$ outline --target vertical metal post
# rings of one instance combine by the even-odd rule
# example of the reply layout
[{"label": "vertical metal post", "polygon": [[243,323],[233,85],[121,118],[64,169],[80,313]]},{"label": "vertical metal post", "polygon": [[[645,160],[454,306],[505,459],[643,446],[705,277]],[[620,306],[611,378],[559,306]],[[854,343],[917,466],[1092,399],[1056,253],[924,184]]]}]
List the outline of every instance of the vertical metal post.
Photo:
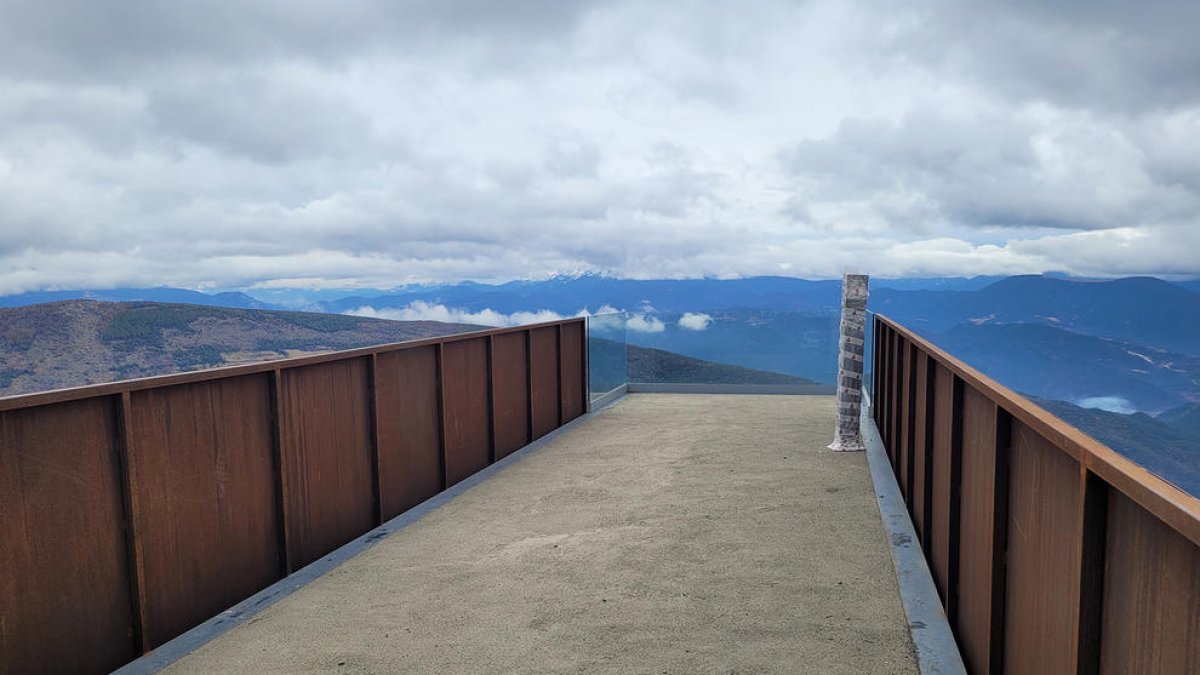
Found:
[{"label": "vertical metal post", "polygon": [[584,404],[583,408],[585,413],[591,412],[590,354],[589,326],[590,322],[590,316],[586,316],[581,319],[582,343],[582,392]]},{"label": "vertical metal post", "polygon": [[289,528],[292,522],[289,512],[290,507],[288,473],[288,461],[285,456],[282,435],[283,416],[282,405],[282,369],[276,368],[270,373],[269,388],[270,394],[272,445],[273,479],[276,503],[276,521],[279,550],[280,577],[285,577],[295,571],[294,563],[295,557],[291,550]]},{"label": "vertical metal post", "polygon": [[383,521],[383,494],[382,477],[380,463],[380,425],[378,405],[378,352],[368,355],[368,410],[370,425],[371,466],[373,498],[373,522],[375,526],[381,525]]},{"label": "vertical metal post", "polygon": [[1081,497],[1078,516],[1080,532],[1079,551],[1079,562],[1081,566],[1077,642],[1077,672],[1081,675],[1097,675],[1100,671],[1101,642],[1109,487],[1104,481],[1090,472],[1085,466],[1080,466]]},{"label": "vertical metal post", "polygon": [[865,339],[865,317],[868,295],[868,275],[845,274],[843,280],[843,297],[840,327],[837,402],[837,427],[834,441],[828,446],[835,451],[862,451],[866,448],[861,437],[860,425]]},{"label": "vertical metal post", "polygon": [[563,384],[562,353],[562,324],[560,323],[555,326],[555,354],[556,380],[557,421],[555,428],[561,427],[564,422],[564,403],[563,401],[565,388]]},{"label": "vertical metal post", "polygon": [[444,360],[445,348],[445,341],[439,341],[436,350],[437,372],[438,427],[439,441],[439,456],[440,490],[446,490],[449,486],[447,476],[447,456],[446,393]]},{"label": "vertical metal post", "polygon": [[133,622],[132,629],[134,644],[138,654],[146,654],[152,647],[148,628],[147,593],[144,566],[143,538],[141,509],[139,505],[137,456],[133,442],[132,399],[129,391],[123,391],[118,397],[118,448],[121,471],[120,475],[124,504],[126,546],[129,565],[129,587]]},{"label": "vertical metal post", "polygon": [[495,384],[496,380],[495,351],[495,335],[488,335],[486,345],[487,384],[488,434],[488,465],[493,464],[497,459],[496,437],[497,433],[497,412]]},{"label": "vertical metal post", "polygon": [[532,330],[527,329],[523,331],[525,343],[525,352],[526,396],[527,406],[526,423],[527,433],[526,435],[527,443],[531,443],[535,439],[534,432],[534,411],[535,399],[533,393],[533,383]]}]

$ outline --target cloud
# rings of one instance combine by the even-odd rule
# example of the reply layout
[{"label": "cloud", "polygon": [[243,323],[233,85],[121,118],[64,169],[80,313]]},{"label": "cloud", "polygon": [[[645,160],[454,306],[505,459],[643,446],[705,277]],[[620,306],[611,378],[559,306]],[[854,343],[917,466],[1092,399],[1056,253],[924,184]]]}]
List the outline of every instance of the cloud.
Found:
[{"label": "cloud", "polygon": [[12,0],[0,25],[0,293],[56,287],[143,285],[225,288],[272,284],[390,287],[410,283],[547,277],[561,271],[591,271],[636,278],[785,274],[833,278],[850,266],[877,275],[1006,273],[1060,270],[1085,274],[1200,274],[1200,257],[1188,253],[1200,225],[1200,48],[1192,33],[1200,7],[1178,3],[918,3],[755,0],[737,5],[526,0],[509,3],[356,0],[298,5],[274,0],[220,0],[200,6],[143,0],[63,11],[56,4]]},{"label": "cloud", "polygon": [[296,62],[344,66],[374,51],[413,57],[439,51],[445,45],[469,53],[478,51],[479,65],[500,68],[520,58],[524,50],[535,51],[570,35],[591,9],[591,2],[562,3],[551,0],[516,0],[501,7],[486,0],[464,0],[451,4],[427,0],[410,0],[395,3],[372,0],[310,2],[300,6],[275,0],[217,0],[200,5],[168,6],[148,0],[133,0],[103,9],[85,4],[68,11],[43,3],[17,0],[6,4],[6,21],[0,27],[0,68],[49,78],[123,81],[152,74],[161,69],[187,72],[279,62]]},{"label": "cloud", "polygon": [[1132,414],[1138,411],[1129,400],[1119,396],[1100,396],[1084,398],[1074,402],[1075,404],[1083,408],[1098,409],[1110,412],[1125,414]]},{"label": "cloud", "polygon": [[678,321],[678,325],[682,328],[695,331],[704,331],[714,319],[709,314],[703,313],[692,313],[688,312],[683,314]]},{"label": "cloud", "polygon": [[1200,101],[1200,84],[1192,74],[1200,63],[1200,47],[1194,38],[1193,28],[1200,20],[1200,8],[1196,4],[1161,0],[1140,3],[1137,8],[1118,2],[1075,0],[1046,3],[1032,0],[1004,3],[961,3],[950,0],[934,0],[909,9],[906,21],[891,23],[892,34],[880,42],[886,51],[905,56],[933,69],[938,75],[953,80],[963,80],[1024,100],[1046,100],[1071,107],[1109,109],[1131,112],[1193,105]]},{"label": "cloud", "polygon": [[637,332],[646,333],[659,333],[664,332],[666,327],[664,322],[657,318],[649,314],[636,314],[629,317],[626,322],[627,329]]},{"label": "cloud", "polygon": [[[1122,132],[1083,116],[1066,112],[1002,114],[992,111],[948,112],[913,109],[897,122],[849,119],[828,139],[800,142],[783,153],[782,162],[797,179],[798,193],[792,198],[806,205],[807,214],[830,209],[854,209],[877,222],[898,225],[911,232],[980,228],[999,228],[1051,233],[1055,230],[1089,231],[1125,227],[1140,220],[1147,227],[1158,227],[1191,217],[1200,202],[1200,192],[1179,182],[1158,180],[1146,166],[1147,151],[1132,129]],[[1180,137],[1200,132],[1199,124]]]},{"label": "cloud", "polygon": [[548,310],[541,310],[534,312],[521,311],[507,314],[488,309],[473,311],[420,301],[416,301],[400,309],[385,308],[379,309],[369,306],[363,306],[345,313],[350,315],[401,321],[430,321],[503,327],[563,320],[567,317]]}]

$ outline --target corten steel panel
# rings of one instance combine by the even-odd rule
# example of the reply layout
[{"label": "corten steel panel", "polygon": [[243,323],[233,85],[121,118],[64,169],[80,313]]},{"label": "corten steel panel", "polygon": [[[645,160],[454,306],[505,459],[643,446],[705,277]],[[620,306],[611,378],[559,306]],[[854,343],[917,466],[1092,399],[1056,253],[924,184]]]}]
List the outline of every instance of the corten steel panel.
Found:
[{"label": "corten steel panel", "polygon": [[896,400],[894,388],[896,379],[896,370],[897,364],[895,346],[898,337],[895,332],[891,332],[888,337],[888,341],[886,346],[888,365],[888,376],[886,384],[887,414],[886,432],[887,436],[887,448],[890,458],[894,456],[894,440],[893,427],[896,411]]},{"label": "corten steel panel", "polygon": [[892,427],[895,416],[896,403],[893,389],[895,380],[895,373],[896,361],[894,349],[896,333],[889,331],[885,345],[885,357],[887,361],[887,374],[884,391],[886,416],[884,431],[886,448],[890,461],[894,451]]},{"label": "corten steel panel", "polygon": [[892,348],[894,335],[890,330],[884,341],[884,356],[886,364],[885,378],[882,393],[884,409],[884,421],[881,432],[890,462],[892,453],[892,442],[891,425],[893,417],[894,399],[892,388],[895,361]]},{"label": "corten steel panel", "polygon": [[899,412],[897,445],[898,453],[898,463],[897,476],[903,498],[907,504],[911,504],[911,495],[909,478],[911,470],[910,464],[912,457],[910,438],[911,421],[913,402],[910,397],[911,390],[910,383],[913,376],[911,349],[907,343],[902,343],[901,354],[900,383],[898,389]]},{"label": "corten steel panel", "polygon": [[885,332],[881,350],[884,363],[883,378],[880,391],[881,399],[880,403],[883,410],[883,417],[880,430],[885,446],[885,450],[890,454],[890,427],[892,399],[890,385],[892,377],[891,330]]},{"label": "corten steel panel", "polygon": [[487,337],[445,344],[443,353],[445,361],[443,365],[446,445],[445,456],[447,485],[453,485],[489,465],[490,445],[490,418],[488,402],[488,370]]},{"label": "corten steel panel", "polygon": [[898,328],[884,317],[884,321],[939,361],[963,381],[1002,405],[1012,418],[1021,422],[1054,441],[1072,458],[1082,458],[1089,470],[1107,484],[1127,495],[1196,545],[1200,546],[1200,500],[1186,493],[1054,416],[940,349],[935,345],[903,328]]},{"label": "corten steel panel", "polygon": [[904,363],[903,352],[904,340],[898,335],[894,335],[892,351],[894,361],[893,370],[893,377],[890,394],[892,398],[890,433],[891,441],[889,445],[891,450],[893,470],[898,474],[901,460],[901,420],[903,416],[903,403],[901,393],[903,389],[903,373]]},{"label": "corten steel panel", "polygon": [[510,333],[496,336],[493,343],[493,409],[495,436],[495,455],[498,460],[529,443],[528,415],[529,407],[527,373],[527,351],[524,333]]},{"label": "corten steel panel", "polygon": [[377,395],[376,408],[378,436],[379,477],[381,493],[381,512],[383,519],[391,519],[441,491],[441,448],[438,385],[437,346],[427,346],[381,353],[377,357],[375,383]]},{"label": "corten steel panel", "polygon": [[531,394],[533,439],[537,439],[558,427],[559,416],[559,395],[557,331],[552,327],[532,329],[530,356],[532,390]]},{"label": "corten steel panel", "polygon": [[1200,549],[1126,497],[1113,490],[1109,492],[1105,584],[1100,669],[1104,673],[1200,673]]},{"label": "corten steel panel", "polygon": [[972,673],[989,673],[992,609],[992,576],[994,524],[997,406],[971,387],[967,387],[964,395],[963,418],[963,439],[961,467],[961,514],[959,544],[959,574],[957,627],[964,659]]},{"label": "corten steel panel", "polygon": [[561,379],[560,388],[562,416],[562,423],[564,424],[582,415],[585,411],[584,386],[583,376],[584,368],[583,349],[584,331],[581,323],[569,323],[561,325],[560,375]]},{"label": "corten steel panel", "polygon": [[143,546],[147,632],[150,647],[156,647],[279,579],[281,570],[274,476],[270,375],[262,374],[132,392],[130,446],[136,460],[140,534]]},{"label": "corten steel panel", "polygon": [[366,356],[283,370],[279,392],[281,412],[280,437],[284,493],[287,506],[289,559],[294,568],[304,566],[367,531],[374,525],[374,502],[368,362]]},{"label": "corten steel panel", "polygon": [[886,327],[876,319],[876,349],[874,354],[876,377],[873,387],[872,408],[874,412],[877,430],[886,447],[886,438],[884,433],[886,416],[885,385],[887,374],[887,366],[886,351],[883,347],[886,343]]},{"label": "corten steel panel", "polygon": [[72,402],[0,413],[0,672],[108,672],[135,657],[121,482],[117,444],[116,407],[114,397],[99,397]]},{"label": "corten steel panel", "polygon": [[887,434],[888,407],[890,403],[887,396],[887,384],[890,374],[890,364],[887,351],[889,329],[881,325],[880,345],[878,353],[879,367],[879,381],[876,387],[877,399],[873,405],[879,409],[877,426],[886,451],[888,441]]},{"label": "corten steel panel", "polygon": [[891,395],[892,366],[893,362],[891,351],[892,330],[888,329],[884,331],[881,347],[881,357],[883,361],[882,376],[880,387],[880,405],[882,412],[882,418],[879,428],[884,442],[885,448],[889,455],[891,451],[890,446],[891,441],[890,434],[891,409],[893,402]]},{"label": "corten steel panel", "polygon": [[886,443],[886,439],[883,431],[885,427],[886,413],[886,403],[884,399],[887,363],[885,350],[883,346],[886,342],[886,327],[876,319],[876,349],[874,354],[876,377],[873,387],[872,409],[875,414],[875,422],[881,438]]},{"label": "corten steel panel", "polygon": [[935,386],[932,498],[931,502],[932,512],[930,539],[933,574],[944,604],[949,604],[951,550],[956,541],[957,532],[951,532],[952,484],[952,459],[954,403],[953,398],[954,376],[950,371],[940,365],[936,367]]},{"label": "corten steel panel", "polygon": [[916,395],[914,400],[915,422],[914,426],[912,499],[911,500],[914,525],[919,537],[924,541],[927,536],[925,524],[926,510],[926,497],[929,487],[926,475],[929,459],[926,452],[927,434],[927,379],[928,357],[923,352],[919,352],[915,367],[915,389]]},{"label": "corten steel panel", "polygon": [[905,425],[906,468],[905,477],[907,488],[906,494],[910,517],[913,513],[913,507],[916,497],[913,493],[913,486],[916,468],[915,427],[918,419],[917,402],[917,368],[919,351],[910,342],[906,352],[907,383],[905,393],[906,408]]},{"label": "corten steel panel", "polygon": [[1080,468],[1077,462],[1025,425],[1014,421],[1012,431],[1008,512],[1008,573],[1004,664],[1006,671],[1014,673],[1075,673],[1080,578],[1078,555],[1080,537]]},{"label": "corten steel panel", "polygon": [[882,356],[880,348],[882,337],[882,325],[877,318],[872,318],[873,326],[872,369],[871,392],[871,411],[877,428],[882,428],[881,422],[882,418],[880,400],[880,382],[882,375]]}]

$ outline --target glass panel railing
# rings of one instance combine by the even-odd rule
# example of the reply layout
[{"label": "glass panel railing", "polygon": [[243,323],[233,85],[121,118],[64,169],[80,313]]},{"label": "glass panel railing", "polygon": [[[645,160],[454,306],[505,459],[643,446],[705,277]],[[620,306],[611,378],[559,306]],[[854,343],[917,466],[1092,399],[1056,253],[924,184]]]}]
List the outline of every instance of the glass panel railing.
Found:
[{"label": "glass panel railing", "polygon": [[589,399],[593,401],[620,387],[628,382],[626,326],[629,315],[623,312],[590,315],[587,319],[588,345]]},{"label": "glass panel railing", "polygon": [[680,313],[656,312],[630,313],[626,320],[628,375],[630,383],[752,385],[835,385],[837,374],[839,313],[831,307],[828,311],[790,311],[743,309]]}]

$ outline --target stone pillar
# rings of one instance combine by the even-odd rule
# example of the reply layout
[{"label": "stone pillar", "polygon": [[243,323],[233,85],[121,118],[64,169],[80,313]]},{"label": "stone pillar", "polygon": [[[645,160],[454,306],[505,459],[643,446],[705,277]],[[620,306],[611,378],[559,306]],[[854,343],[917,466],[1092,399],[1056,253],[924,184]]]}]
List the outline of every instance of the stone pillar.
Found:
[{"label": "stone pillar", "polygon": [[860,429],[860,421],[864,364],[866,310],[868,295],[868,275],[846,274],[843,280],[843,295],[839,347],[839,368],[837,388],[837,423],[835,439],[829,447],[836,451],[865,451]]}]

